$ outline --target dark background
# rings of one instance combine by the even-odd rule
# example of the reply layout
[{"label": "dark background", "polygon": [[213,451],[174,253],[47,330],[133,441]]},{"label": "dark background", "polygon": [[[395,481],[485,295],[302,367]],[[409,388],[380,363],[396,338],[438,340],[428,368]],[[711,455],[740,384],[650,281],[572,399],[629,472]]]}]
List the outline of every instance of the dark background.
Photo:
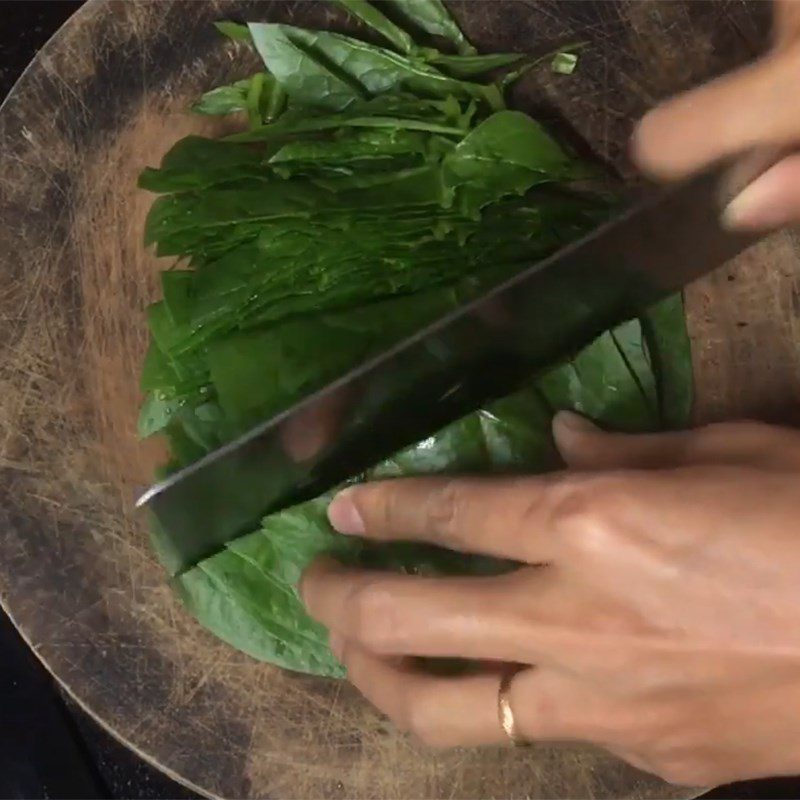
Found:
[{"label": "dark background", "polygon": [[[197,797],[147,764],[103,730],[71,700],[62,694],[18,635],[8,618],[0,610],[0,798],[189,798]],[[38,50],[68,17],[82,4],[82,0],[0,0],[0,12],[4,21],[0,29],[0,100],[4,98],[19,75]],[[786,778],[736,784],[719,788],[704,796],[708,798],[800,798],[800,778]]]}]

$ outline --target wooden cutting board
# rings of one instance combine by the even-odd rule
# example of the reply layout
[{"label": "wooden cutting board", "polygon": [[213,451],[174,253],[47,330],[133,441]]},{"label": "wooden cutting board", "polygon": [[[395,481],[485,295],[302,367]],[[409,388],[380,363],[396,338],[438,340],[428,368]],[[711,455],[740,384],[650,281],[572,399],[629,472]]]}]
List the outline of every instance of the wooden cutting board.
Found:
[{"label": "wooden cutting board", "polygon": [[[83,8],[41,52],[0,113],[0,587],[3,605],[46,666],[83,707],[128,745],[171,775],[211,795],[327,798],[528,797],[666,798],[686,795],[599,753],[579,748],[429,752],[397,733],[343,684],[288,675],[234,651],[201,630],[180,608],[149,551],[146,533],[131,504],[135,494],[148,480],[160,453],[135,441],[138,372],[146,340],[143,310],[154,294],[159,263],[142,246],[142,222],[151,198],[135,189],[136,174],[187,132],[214,132],[215,127],[184,112],[200,90],[246,74],[253,63],[239,47],[224,42],[209,25],[216,18],[288,21],[317,27],[344,22],[331,5],[311,2],[94,2]],[[656,100],[756,54],[766,42],[767,5],[721,2],[494,2],[454,3],[462,25],[481,50],[544,52],[563,41],[588,40],[577,73],[568,78],[541,70],[528,76],[516,89],[516,104],[534,111],[621,169],[632,121]],[[687,292],[698,388],[698,420],[749,415],[783,420],[800,395],[798,246],[792,235],[782,233]]]}]

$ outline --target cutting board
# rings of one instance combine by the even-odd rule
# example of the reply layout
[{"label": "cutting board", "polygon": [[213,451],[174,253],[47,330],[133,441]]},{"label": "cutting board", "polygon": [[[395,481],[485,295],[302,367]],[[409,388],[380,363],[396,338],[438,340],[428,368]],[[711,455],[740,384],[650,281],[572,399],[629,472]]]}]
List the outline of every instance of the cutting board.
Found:
[{"label": "cutting board", "polygon": [[[142,245],[142,222],[151,198],[135,189],[136,174],[189,132],[219,133],[222,126],[189,116],[184,109],[203,89],[247,74],[255,62],[241,47],[222,41],[209,23],[222,18],[286,21],[313,26],[348,27],[327,2],[105,2],[94,0],[78,12],[38,56],[0,113],[0,590],[3,604],[32,648],[65,689],[93,716],[137,752],[184,783],[210,795],[328,798],[529,797],[664,798],[688,795],[592,750],[574,747],[431,752],[399,734],[343,683],[294,676],[251,660],[208,635],[182,611],[149,551],[146,532],[132,502],[162,454],[135,439],[137,377],[146,341],[143,310],[156,291],[157,260]],[[515,90],[515,104],[534,112],[581,148],[609,162],[630,178],[624,155],[632,121],[658,99],[756,55],[766,44],[768,7],[737,2],[495,2],[453,3],[464,28],[481,50],[544,52],[565,41],[587,40],[577,72],[567,78],[542,69],[528,75]],[[798,241],[786,232],[772,238],[686,293],[698,390],[697,420],[750,416],[785,419],[800,397]]]}]

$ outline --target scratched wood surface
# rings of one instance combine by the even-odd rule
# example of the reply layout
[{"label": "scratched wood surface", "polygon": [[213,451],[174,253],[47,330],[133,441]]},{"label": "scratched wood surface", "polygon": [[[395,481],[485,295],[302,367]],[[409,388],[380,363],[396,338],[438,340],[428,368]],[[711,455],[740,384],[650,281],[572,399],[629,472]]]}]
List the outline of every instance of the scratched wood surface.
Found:
[{"label": "scratched wood surface", "polygon": [[[134,189],[136,174],[183,134],[214,129],[183,111],[202,88],[246,74],[253,63],[244,52],[216,37],[209,22],[224,17],[283,20],[318,26],[344,24],[328,5],[305,2],[94,2],[72,19],[41,53],[0,113],[0,596],[16,624],[49,669],[79,702],[122,740],[179,779],[211,795],[264,797],[676,797],[684,794],[590,749],[540,747],[524,753],[505,751],[426,753],[376,716],[346,685],[292,676],[250,660],[207,635],[181,610],[149,552],[146,534],[131,505],[136,491],[146,482],[160,453],[135,441],[136,378],[146,339],[142,309],[153,296],[158,263],[141,245],[142,222],[150,198]],[[549,50],[556,42],[588,40],[578,73],[569,78],[542,71],[528,76],[515,91],[518,105],[538,112],[575,141],[627,174],[625,147],[632,120],[658,99],[757,54],[765,46],[768,8],[730,0],[715,2],[496,2],[454,4],[463,26],[482,50]],[[800,395],[798,242],[782,233],[687,292],[698,388],[697,419],[750,415],[784,420]]]}]

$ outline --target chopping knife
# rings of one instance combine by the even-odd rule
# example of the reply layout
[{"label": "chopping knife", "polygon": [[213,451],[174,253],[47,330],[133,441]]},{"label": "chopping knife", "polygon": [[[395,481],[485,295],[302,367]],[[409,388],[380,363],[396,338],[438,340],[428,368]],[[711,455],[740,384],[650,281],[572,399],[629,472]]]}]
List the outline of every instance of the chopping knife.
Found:
[{"label": "chopping knife", "polygon": [[[314,496],[346,481],[392,453],[427,436],[486,402],[512,392],[537,371],[584,346],[603,331],[637,315],[642,309],[729,260],[759,237],[727,231],[719,220],[726,169],[719,166],[687,182],[654,193],[634,208],[580,240],[569,245],[350,372],[318,392],[149,489],[137,503],[148,506],[153,516],[154,542],[170,572],[177,575],[255,526],[262,515]],[[312,448],[293,446],[293,435],[334,412],[336,421],[327,438]]]}]

